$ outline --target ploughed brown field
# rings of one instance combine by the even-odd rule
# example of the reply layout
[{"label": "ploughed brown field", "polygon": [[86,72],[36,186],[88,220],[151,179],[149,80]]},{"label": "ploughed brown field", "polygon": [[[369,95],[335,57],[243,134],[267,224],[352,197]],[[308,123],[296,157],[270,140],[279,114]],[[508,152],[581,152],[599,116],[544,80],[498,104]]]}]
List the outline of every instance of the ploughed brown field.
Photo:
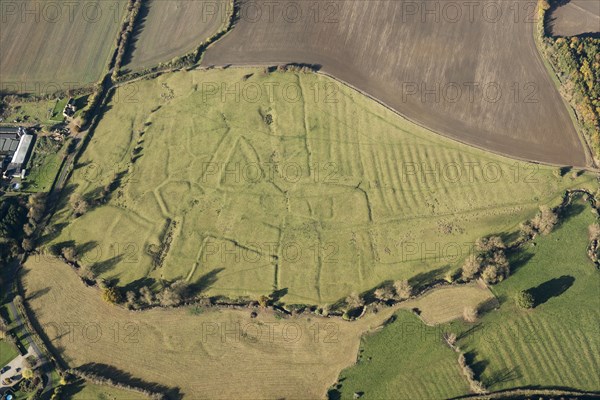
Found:
[{"label": "ploughed brown field", "polygon": [[552,9],[550,14],[549,25],[549,32],[555,36],[574,36],[576,35],[600,33],[600,1],[596,0],[572,0],[564,2],[557,7]]},{"label": "ploughed brown field", "polygon": [[343,80],[381,101],[410,119],[446,136],[489,150],[518,158],[563,165],[586,166],[588,161],[586,153],[563,102],[537,51],[533,34],[536,23],[536,0],[512,1],[486,0],[475,2],[393,0],[357,1],[291,1],[274,2],[241,0],[239,18],[233,31],[209,48],[202,61],[204,66],[247,65],[270,65],[284,63],[304,63],[320,66],[322,71]]},{"label": "ploughed brown field", "polygon": [[166,62],[193,50],[215,33],[228,21],[229,2],[225,0],[150,0],[142,5],[141,20],[134,33],[131,56],[125,68],[135,70],[150,67],[162,62]]}]

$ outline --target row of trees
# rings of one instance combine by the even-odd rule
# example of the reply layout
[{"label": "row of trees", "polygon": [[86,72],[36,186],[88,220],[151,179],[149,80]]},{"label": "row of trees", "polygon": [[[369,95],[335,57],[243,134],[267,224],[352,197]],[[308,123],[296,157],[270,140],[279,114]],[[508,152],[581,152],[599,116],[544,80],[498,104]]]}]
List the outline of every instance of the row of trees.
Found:
[{"label": "row of trees", "polygon": [[[107,378],[90,372],[86,372],[75,369],[70,369],[66,371],[68,376],[70,375],[98,385],[105,385],[114,387],[118,389],[136,392],[148,397],[150,400],[166,400],[167,398],[163,393],[155,392],[151,390],[118,382],[110,378]],[[60,386],[54,391],[53,398],[60,398],[61,391]]]},{"label": "row of trees", "polygon": [[[468,256],[462,267],[461,276],[464,281],[470,281],[479,277],[489,284],[495,284],[507,278],[510,273],[510,265],[505,253],[507,248],[502,239],[498,236],[492,236],[487,238],[478,239],[475,244],[474,253]],[[548,235],[557,224],[559,219],[556,211],[547,206],[541,206],[539,211],[533,219],[522,224],[521,227],[521,235],[524,240],[528,240],[534,237],[538,234]]]},{"label": "row of trees", "polygon": [[118,77],[123,59],[127,49],[135,24],[138,15],[142,4],[142,0],[130,0],[128,7],[129,17],[126,22],[123,23],[120,36],[119,45],[115,62],[113,68],[112,76],[113,82]]},{"label": "row of trees", "polygon": [[468,256],[462,268],[462,280],[469,281],[481,276],[486,283],[493,284],[497,283],[505,279],[510,274],[510,266],[505,253],[506,246],[500,237],[496,236],[491,236],[493,237],[478,239],[475,244],[475,253]]},{"label": "row of trees", "polygon": [[23,250],[30,251],[35,247],[35,233],[39,224],[42,222],[46,206],[46,193],[36,193],[28,197],[27,204],[28,213],[27,214],[27,221],[23,226],[24,237],[22,243]]},{"label": "row of trees", "polygon": [[120,304],[124,303],[128,308],[135,310],[153,306],[170,307],[177,306],[192,298],[192,292],[189,283],[181,278],[171,283],[164,283],[163,289],[156,293],[149,286],[144,286],[137,290],[129,290],[123,293],[123,289],[100,280],[98,284],[102,292],[102,296],[105,301],[114,304]]}]

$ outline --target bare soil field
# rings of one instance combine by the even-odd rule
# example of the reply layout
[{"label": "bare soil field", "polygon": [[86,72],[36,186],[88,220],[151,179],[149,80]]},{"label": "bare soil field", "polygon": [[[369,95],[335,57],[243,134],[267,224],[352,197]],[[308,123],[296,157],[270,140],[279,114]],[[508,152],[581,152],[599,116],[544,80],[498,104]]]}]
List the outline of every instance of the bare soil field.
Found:
[{"label": "bare soil field", "polygon": [[202,61],[204,66],[243,65],[269,65],[283,63],[305,63],[319,66],[323,71],[347,82],[381,101],[412,120],[436,132],[485,149],[519,158],[564,165],[585,166],[588,161],[582,144],[561,98],[544,66],[536,48],[533,37],[536,1],[505,2],[494,0],[471,3],[471,7],[459,2],[429,1],[334,1],[321,3],[286,1],[271,5],[267,2],[243,0],[241,4],[240,18],[232,31],[208,49]]},{"label": "bare soil field", "polygon": [[81,2],[57,1],[50,2],[31,0],[25,1],[3,1],[0,7],[0,91],[17,92],[32,92],[39,95],[88,85],[97,81],[106,65],[115,45],[116,36],[125,12],[126,0]]},{"label": "bare soil field", "polygon": [[279,319],[271,312],[259,310],[257,318],[251,319],[249,310],[224,310],[208,309],[193,314],[189,308],[157,309],[141,312],[132,312],[103,302],[97,289],[85,286],[67,265],[54,259],[31,257],[22,276],[27,298],[40,324],[53,345],[71,368],[95,365],[98,370],[111,371],[113,380],[128,374],[145,381],[180,389],[179,393],[191,399],[323,398],[327,390],[336,380],[340,371],[355,362],[361,335],[366,331],[378,326],[394,312],[389,308],[355,322],[305,316],[291,319]]},{"label": "bare soil field", "polygon": [[132,44],[133,49],[130,61],[124,67],[134,70],[143,69],[185,54],[193,50],[219,30],[227,21],[229,0],[151,0],[144,4],[141,13],[141,22],[137,25]]},{"label": "bare soil field", "polygon": [[549,16],[548,25],[549,33],[554,36],[571,36],[591,34],[600,34],[600,1],[594,0],[565,0],[558,6],[552,9]]}]

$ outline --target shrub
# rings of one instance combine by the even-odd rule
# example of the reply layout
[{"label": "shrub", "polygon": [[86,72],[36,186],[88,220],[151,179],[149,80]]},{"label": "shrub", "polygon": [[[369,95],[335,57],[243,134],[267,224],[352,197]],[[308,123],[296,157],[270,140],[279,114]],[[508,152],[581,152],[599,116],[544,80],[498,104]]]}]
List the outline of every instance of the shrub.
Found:
[{"label": "shrub", "polygon": [[86,200],[80,195],[76,193],[70,196],[69,203],[76,217],[83,215],[88,209],[88,204]]},{"label": "shrub", "polygon": [[152,292],[149,287],[145,286],[143,286],[140,290],[140,294],[141,298],[146,304],[151,305],[153,304],[155,300]]},{"label": "shrub", "polygon": [[515,297],[516,304],[521,308],[524,309],[530,309],[534,307],[534,298],[532,294],[527,291],[519,291]]},{"label": "shrub", "polygon": [[536,231],[535,227],[534,227],[530,221],[528,221],[521,224],[520,229],[521,236],[527,239],[531,238],[535,235]]},{"label": "shrub", "polygon": [[120,292],[117,288],[113,287],[105,287],[103,290],[102,296],[105,301],[112,304],[116,304],[121,302],[122,301],[122,297]]},{"label": "shrub", "polygon": [[75,263],[78,259],[78,256],[74,247],[72,246],[66,246],[61,249],[61,253],[64,258],[69,262]]}]

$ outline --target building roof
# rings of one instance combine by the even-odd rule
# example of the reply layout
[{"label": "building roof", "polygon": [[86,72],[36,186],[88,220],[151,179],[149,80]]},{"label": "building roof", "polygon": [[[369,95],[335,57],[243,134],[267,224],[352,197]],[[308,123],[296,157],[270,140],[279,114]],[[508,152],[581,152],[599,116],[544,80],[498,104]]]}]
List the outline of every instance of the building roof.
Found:
[{"label": "building roof", "polygon": [[13,154],[17,149],[18,145],[20,141],[18,136],[14,135],[0,134],[0,154]]},{"label": "building roof", "polygon": [[23,164],[25,161],[33,140],[33,135],[25,134],[21,136],[16,152],[15,152],[11,161],[11,164]]},{"label": "building roof", "polygon": [[0,135],[8,135],[13,134],[11,135],[16,135],[19,133],[20,129],[20,127],[12,126],[0,126]]}]

